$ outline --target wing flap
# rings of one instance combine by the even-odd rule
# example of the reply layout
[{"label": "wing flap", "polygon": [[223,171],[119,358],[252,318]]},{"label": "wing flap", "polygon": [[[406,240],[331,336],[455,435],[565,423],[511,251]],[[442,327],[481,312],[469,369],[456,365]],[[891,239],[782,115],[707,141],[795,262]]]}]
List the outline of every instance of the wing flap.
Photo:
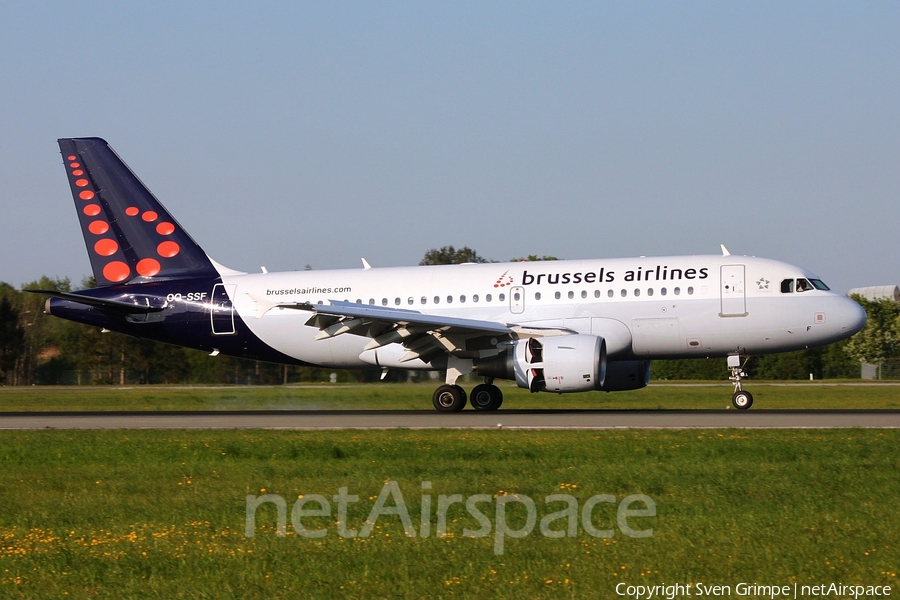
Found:
[{"label": "wing flap", "polygon": [[512,330],[509,325],[497,322],[427,314],[409,310],[358,304],[346,302],[333,301],[328,305],[304,303],[296,304],[278,304],[274,307],[309,311],[316,314],[306,323],[321,329],[328,327],[343,318],[352,318],[361,319],[375,323],[379,322],[395,326],[419,325],[431,329],[441,329],[448,328],[460,332],[467,331],[478,333],[510,334]]}]

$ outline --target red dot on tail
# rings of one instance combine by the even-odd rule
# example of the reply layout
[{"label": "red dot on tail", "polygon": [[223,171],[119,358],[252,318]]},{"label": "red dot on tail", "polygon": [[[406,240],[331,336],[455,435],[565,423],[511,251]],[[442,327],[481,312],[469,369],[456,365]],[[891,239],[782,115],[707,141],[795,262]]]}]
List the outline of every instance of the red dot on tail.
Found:
[{"label": "red dot on tail", "polygon": [[180,249],[179,245],[175,242],[171,241],[164,241],[158,245],[157,250],[159,255],[165,258],[170,258],[175,256],[179,253]]},{"label": "red dot on tail", "polygon": [[95,197],[95,193],[93,191],[89,190],[84,190],[79,193],[79,197],[83,200],[90,200],[94,198]]},{"label": "red dot on tail", "polygon": [[151,277],[157,275],[160,271],[161,267],[159,262],[156,260],[151,258],[147,258],[137,262],[136,269],[139,274],[146,277]]},{"label": "red dot on tail", "polygon": [[79,187],[86,187],[89,183],[87,179],[78,179],[75,181],[75,185]]},{"label": "red dot on tail", "polygon": [[83,170],[79,169],[77,169],[72,172],[73,177],[74,176],[80,176],[84,174]]},{"label": "red dot on tail", "polygon": [[171,234],[176,230],[173,224],[169,222],[162,222],[157,225],[156,230],[158,234],[163,235],[169,235]]},{"label": "red dot on tail", "polygon": [[89,204],[84,207],[83,212],[88,216],[98,216],[101,212],[101,207],[97,204]]},{"label": "red dot on tail", "polygon": [[125,280],[130,274],[130,268],[126,263],[119,261],[113,261],[106,265],[103,270],[103,274],[106,279],[113,282],[119,282]]},{"label": "red dot on tail", "polygon": [[94,246],[95,252],[101,256],[111,256],[116,253],[119,247],[116,241],[108,238],[104,238],[97,241]]},{"label": "red dot on tail", "polygon": [[96,235],[101,235],[105,233],[109,230],[109,226],[106,222],[101,220],[97,220],[90,223],[88,228],[90,232]]},{"label": "red dot on tail", "polygon": [[147,222],[150,222],[155,221],[158,217],[157,213],[153,211],[147,211],[142,214],[142,219]]},{"label": "red dot on tail", "polygon": [[76,162],[72,162],[69,166],[74,169],[75,168],[77,168],[81,166],[80,163]]},{"label": "red dot on tail", "polygon": [[67,160],[74,161],[72,160],[76,160],[77,157],[74,155],[69,155],[67,158]]},{"label": "red dot on tail", "polygon": [[135,216],[139,214],[139,209],[136,207],[130,207],[126,208],[125,213],[128,216]]}]

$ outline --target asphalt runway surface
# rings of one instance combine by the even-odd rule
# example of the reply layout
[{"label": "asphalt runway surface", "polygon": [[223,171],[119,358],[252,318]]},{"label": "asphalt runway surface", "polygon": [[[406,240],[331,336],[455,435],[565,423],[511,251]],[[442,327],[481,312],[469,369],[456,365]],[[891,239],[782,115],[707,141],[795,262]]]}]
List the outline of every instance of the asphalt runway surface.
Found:
[{"label": "asphalt runway surface", "polygon": [[834,428],[900,428],[900,410],[751,410],[747,411],[720,410],[502,410],[495,412],[464,411],[459,413],[441,413],[431,410],[302,410],[73,412],[0,413],[0,429],[10,430],[149,429],[290,429],[303,430],[348,429],[581,429],[595,430],[616,429],[695,429],[718,428],[775,429]]}]

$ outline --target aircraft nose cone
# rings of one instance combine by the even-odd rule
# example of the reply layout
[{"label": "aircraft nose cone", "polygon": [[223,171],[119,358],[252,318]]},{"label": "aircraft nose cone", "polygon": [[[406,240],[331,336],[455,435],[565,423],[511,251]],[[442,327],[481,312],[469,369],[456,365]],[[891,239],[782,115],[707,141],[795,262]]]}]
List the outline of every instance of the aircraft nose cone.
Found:
[{"label": "aircraft nose cone", "polygon": [[840,316],[840,320],[842,331],[845,335],[850,336],[858,332],[865,326],[867,318],[865,310],[855,301],[850,298],[845,298],[841,305]]}]

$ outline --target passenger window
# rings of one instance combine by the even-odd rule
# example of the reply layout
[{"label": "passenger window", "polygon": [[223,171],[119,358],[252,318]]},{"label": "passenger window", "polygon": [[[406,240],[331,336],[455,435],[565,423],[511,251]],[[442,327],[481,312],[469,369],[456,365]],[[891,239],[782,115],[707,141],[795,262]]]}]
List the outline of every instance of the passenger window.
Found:
[{"label": "passenger window", "polygon": [[661,288],[660,292],[662,296],[668,295],[667,294],[667,288],[663,287],[665,288]]},{"label": "passenger window", "polygon": [[555,299],[559,300],[561,297],[561,293],[557,291],[556,293],[555,291]]},{"label": "passenger window", "polygon": [[421,297],[420,302],[423,306],[424,305],[427,303],[427,298],[423,296],[424,297]]},{"label": "passenger window", "polygon": [[450,304],[453,302],[453,298],[452,295],[448,295],[447,298],[447,303]]},{"label": "passenger window", "polygon": [[609,291],[608,289],[608,296],[609,298],[613,298],[614,296],[614,292],[611,288]]},{"label": "passenger window", "polygon": [[649,288],[647,291],[648,296],[652,296],[654,295],[654,291],[653,288]]},{"label": "passenger window", "polygon": [[439,304],[440,300],[439,296],[435,296],[434,299],[434,304]]},{"label": "passenger window", "polygon": [[622,297],[627,297],[627,291],[624,289],[622,289],[620,294],[621,294]]},{"label": "passenger window", "polygon": [[398,296],[396,299],[395,297],[395,305],[398,306],[401,304],[401,300]]},{"label": "passenger window", "polygon": [[375,300],[372,298],[370,298],[368,304],[371,305],[375,305]]},{"label": "passenger window", "polygon": [[536,292],[535,295],[535,299],[536,301],[541,299],[541,294],[540,292]]},{"label": "passenger window", "polygon": [[501,293],[498,297],[499,301],[502,302],[506,300],[505,294]]},{"label": "passenger window", "polygon": [[694,291],[694,288],[692,287],[688,287],[687,290],[687,294],[689,295],[693,295]]},{"label": "passenger window", "polygon": [[595,290],[594,294],[595,298],[599,298],[601,297],[601,293],[600,290]]},{"label": "passenger window", "polygon": [[586,290],[581,292],[581,297],[582,299],[586,299],[588,295]]},{"label": "passenger window", "polygon": [[635,288],[634,293],[635,297],[639,297],[641,293],[640,289]]},{"label": "passenger window", "polygon": [[492,294],[487,294],[485,298],[487,303],[492,301]]},{"label": "passenger window", "polygon": [[792,293],[794,289],[794,279],[786,279],[781,282],[781,293]]},{"label": "passenger window", "polygon": [[680,295],[680,289],[679,287],[675,287],[673,291],[674,295]]},{"label": "passenger window", "polygon": [[466,297],[465,295],[461,295],[460,298],[460,303],[465,303],[466,299]]},{"label": "passenger window", "polygon": [[574,293],[573,291],[569,291],[568,294],[568,299],[574,299]]},{"label": "passenger window", "polygon": [[388,304],[388,300],[387,298],[383,298],[382,301],[382,306],[387,306]]},{"label": "passenger window", "polygon": [[477,303],[479,300],[479,295],[475,294],[472,298],[473,303]]}]

